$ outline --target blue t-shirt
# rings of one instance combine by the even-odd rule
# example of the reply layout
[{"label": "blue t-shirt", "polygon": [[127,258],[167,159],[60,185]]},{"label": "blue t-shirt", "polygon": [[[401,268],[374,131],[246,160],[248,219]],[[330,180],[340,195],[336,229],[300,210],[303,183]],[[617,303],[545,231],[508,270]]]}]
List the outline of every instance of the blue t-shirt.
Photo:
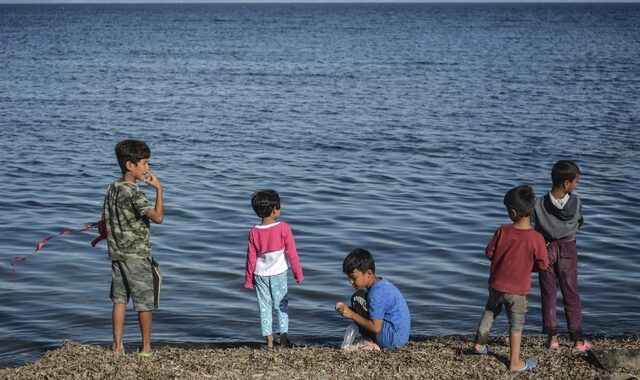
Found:
[{"label": "blue t-shirt", "polygon": [[394,349],[402,346],[408,342],[410,331],[410,313],[405,300],[400,291],[392,283],[382,278],[369,289],[367,297],[370,319],[383,320],[382,330],[376,336],[376,341],[382,347],[390,349]]}]

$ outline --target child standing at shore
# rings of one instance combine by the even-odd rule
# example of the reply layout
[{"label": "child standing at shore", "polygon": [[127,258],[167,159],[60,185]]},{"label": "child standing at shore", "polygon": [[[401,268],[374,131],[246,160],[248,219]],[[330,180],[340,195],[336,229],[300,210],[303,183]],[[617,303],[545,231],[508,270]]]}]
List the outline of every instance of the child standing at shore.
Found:
[{"label": "child standing at shore", "polygon": [[261,223],[249,231],[244,288],[256,289],[260,313],[262,335],[266,338],[267,348],[274,348],[273,325],[273,314],[277,322],[277,332],[280,336],[280,346],[289,346],[288,333],[288,318],[287,279],[288,261],[292,268],[294,277],[298,284],[302,283],[304,278],[293,235],[288,223],[277,221],[281,214],[280,198],[277,191],[268,189],[253,193],[251,201],[252,207],[257,216],[261,218]]},{"label": "child standing at shore", "polygon": [[352,286],[358,290],[351,296],[351,308],[341,302],[336,303],[335,308],[341,315],[352,320],[358,325],[360,333],[366,342],[371,342],[364,349],[378,350],[382,348],[394,349],[405,345],[408,341],[410,333],[410,313],[405,300],[399,289],[386,279],[376,276],[375,271],[375,262],[369,250],[358,248],[351,251],[343,262],[343,272],[347,275]]},{"label": "child standing at shore", "polygon": [[[112,319],[113,329],[113,351],[118,354],[125,353],[122,341],[127,303],[132,297],[134,307],[137,312],[142,339],[141,355],[148,356],[151,352],[152,312],[158,305],[160,283],[154,280],[154,273],[159,274],[158,265],[151,253],[149,220],[162,224],[164,214],[162,186],[158,178],[149,172],[150,149],[144,141],[132,140],[123,140],[116,145],[115,152],[122,174],[121,178],[112,182],[106,192],[103,208],[103,219],[106,229],[109,257],[112,262],[112,280],[110,294],[113,305]],[[142,181],[156,189],[156,203],[153,206],[135,182]]]},{"label": "child standing at shore", "polygon": [[559,349],[556,312],[557,296],[557,289],[559,285],[562,294],[565,313],[570,337],[574,344],[573,349],[582,352],[588,351],[591,347],[591,343],[584,338],[582,327],[582,308],[578,288],[576,232],[583,222],[581,210],[581,201],[573,192],[577,186],[580,176],[580,171],[575,161],[561,160],[554,164],[551,175],[553,184],[551,191],[544,196],[536,200],[534,218],[535,227],[544,237],[548,244],[548,249],[550,265],[546,271],[540,273],[539,279],[541,294],[543,325],[543,333],[548,334],[547,347],[552,350]]},{"label": "child standing at shore", "polygon": [[489,351],[486,345],[493,322],[505,305],[507,311],[510,329],[510,370],[518,372],[529,371],[537,366],[537,360],[532,357],[524,361],[520,359],[521,336],[528,304],[527,297],[531,287],[531,272],[545,270],[549,263],[545,241],[541,234],[531,228],[530,217],[534,208],[535,198],[532,188],[526,185],[522,185],[509,190],[504,197],[504,204],[513,223],[509,225],[501,225],[496,231],[486,248],[486,256],[491,262],[489,282],[489,297],[476,336],[473,352],[479,354],[485,354]]}]

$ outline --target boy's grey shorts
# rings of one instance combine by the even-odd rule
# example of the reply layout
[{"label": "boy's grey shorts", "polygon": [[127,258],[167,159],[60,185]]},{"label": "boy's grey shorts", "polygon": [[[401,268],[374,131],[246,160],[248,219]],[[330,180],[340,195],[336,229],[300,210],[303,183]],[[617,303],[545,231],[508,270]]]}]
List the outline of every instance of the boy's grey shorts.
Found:
[{"label": "boy's grey shorts", "polygon": [[112,278],[110,294],[111,300],[115,303],[122,303],[127,304],[130,297],[133,299],[133,306],[136,311],[151,311],[157,308],[159,303],[160,281],[156,280],[159,275],[159,268],[157,262],[152,258],[141,258],[124,261],[112,261]]},{"label": "boy's grey shorts", "polygon": [[500,292],[491,288],[489,298],[484,309],[492,311],[496,315],[500,313],[503,305],[505,306],[510,324],[510,332],[521,333],[523,330],[525,320],[525,316],[528,310],[528,301],[526,295],[517,295]]}]

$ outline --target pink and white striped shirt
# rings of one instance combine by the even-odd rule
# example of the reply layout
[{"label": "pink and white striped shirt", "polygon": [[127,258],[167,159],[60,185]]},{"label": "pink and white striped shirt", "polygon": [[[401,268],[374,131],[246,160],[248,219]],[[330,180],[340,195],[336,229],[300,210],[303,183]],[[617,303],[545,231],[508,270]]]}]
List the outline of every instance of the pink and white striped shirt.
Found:
[{"label": "pink and white striped shirt", "polygon": [[258,225],[252,228],[249,233],[246,264],[246,269],[244,287],[253,289],[254,285],[254,275],[269,276],[280,274],[286,272],[288,268],[287,261],[288,261],[293,271],[294,277],[297,282],[302,282],[304,278],[293,235],[291,230],[288,224],[284,222],[278,222],[268,225]]}]

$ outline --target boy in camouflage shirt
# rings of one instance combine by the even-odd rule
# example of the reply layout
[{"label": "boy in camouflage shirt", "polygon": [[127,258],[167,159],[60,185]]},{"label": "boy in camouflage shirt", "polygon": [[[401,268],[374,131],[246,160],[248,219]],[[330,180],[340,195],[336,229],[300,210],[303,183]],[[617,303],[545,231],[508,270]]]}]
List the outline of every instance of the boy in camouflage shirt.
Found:
[{"label": "boy in camouflage shirt", "polygon": [[[158,307],[160,281],[154,281],[154,270],[159,278],[159,271],[157,263],[151,254],[149,220],[162,224],[164,214],[162,186],[157,177],[149,172],[150,149],[143,141],[133,140],[125,140],[118,143],[115,148],[116,157],[123,174],[121,178],[112,182],[106,192],[103,209],[103,217],[106,227],[109,257],[112,262],[112,279],[110,296],[114,304],[112,317],[113,329],[113,351],[118,354],[124,353],[122,338],[124,328],[126,307],[130,296],[133,300],[134,309],[138,312],[138,316],[142,339],[141,355],[150,356],[151,347],[152,310]],[[142,181],[156,189],[156,202],[153,206],[135,182]]]}]

